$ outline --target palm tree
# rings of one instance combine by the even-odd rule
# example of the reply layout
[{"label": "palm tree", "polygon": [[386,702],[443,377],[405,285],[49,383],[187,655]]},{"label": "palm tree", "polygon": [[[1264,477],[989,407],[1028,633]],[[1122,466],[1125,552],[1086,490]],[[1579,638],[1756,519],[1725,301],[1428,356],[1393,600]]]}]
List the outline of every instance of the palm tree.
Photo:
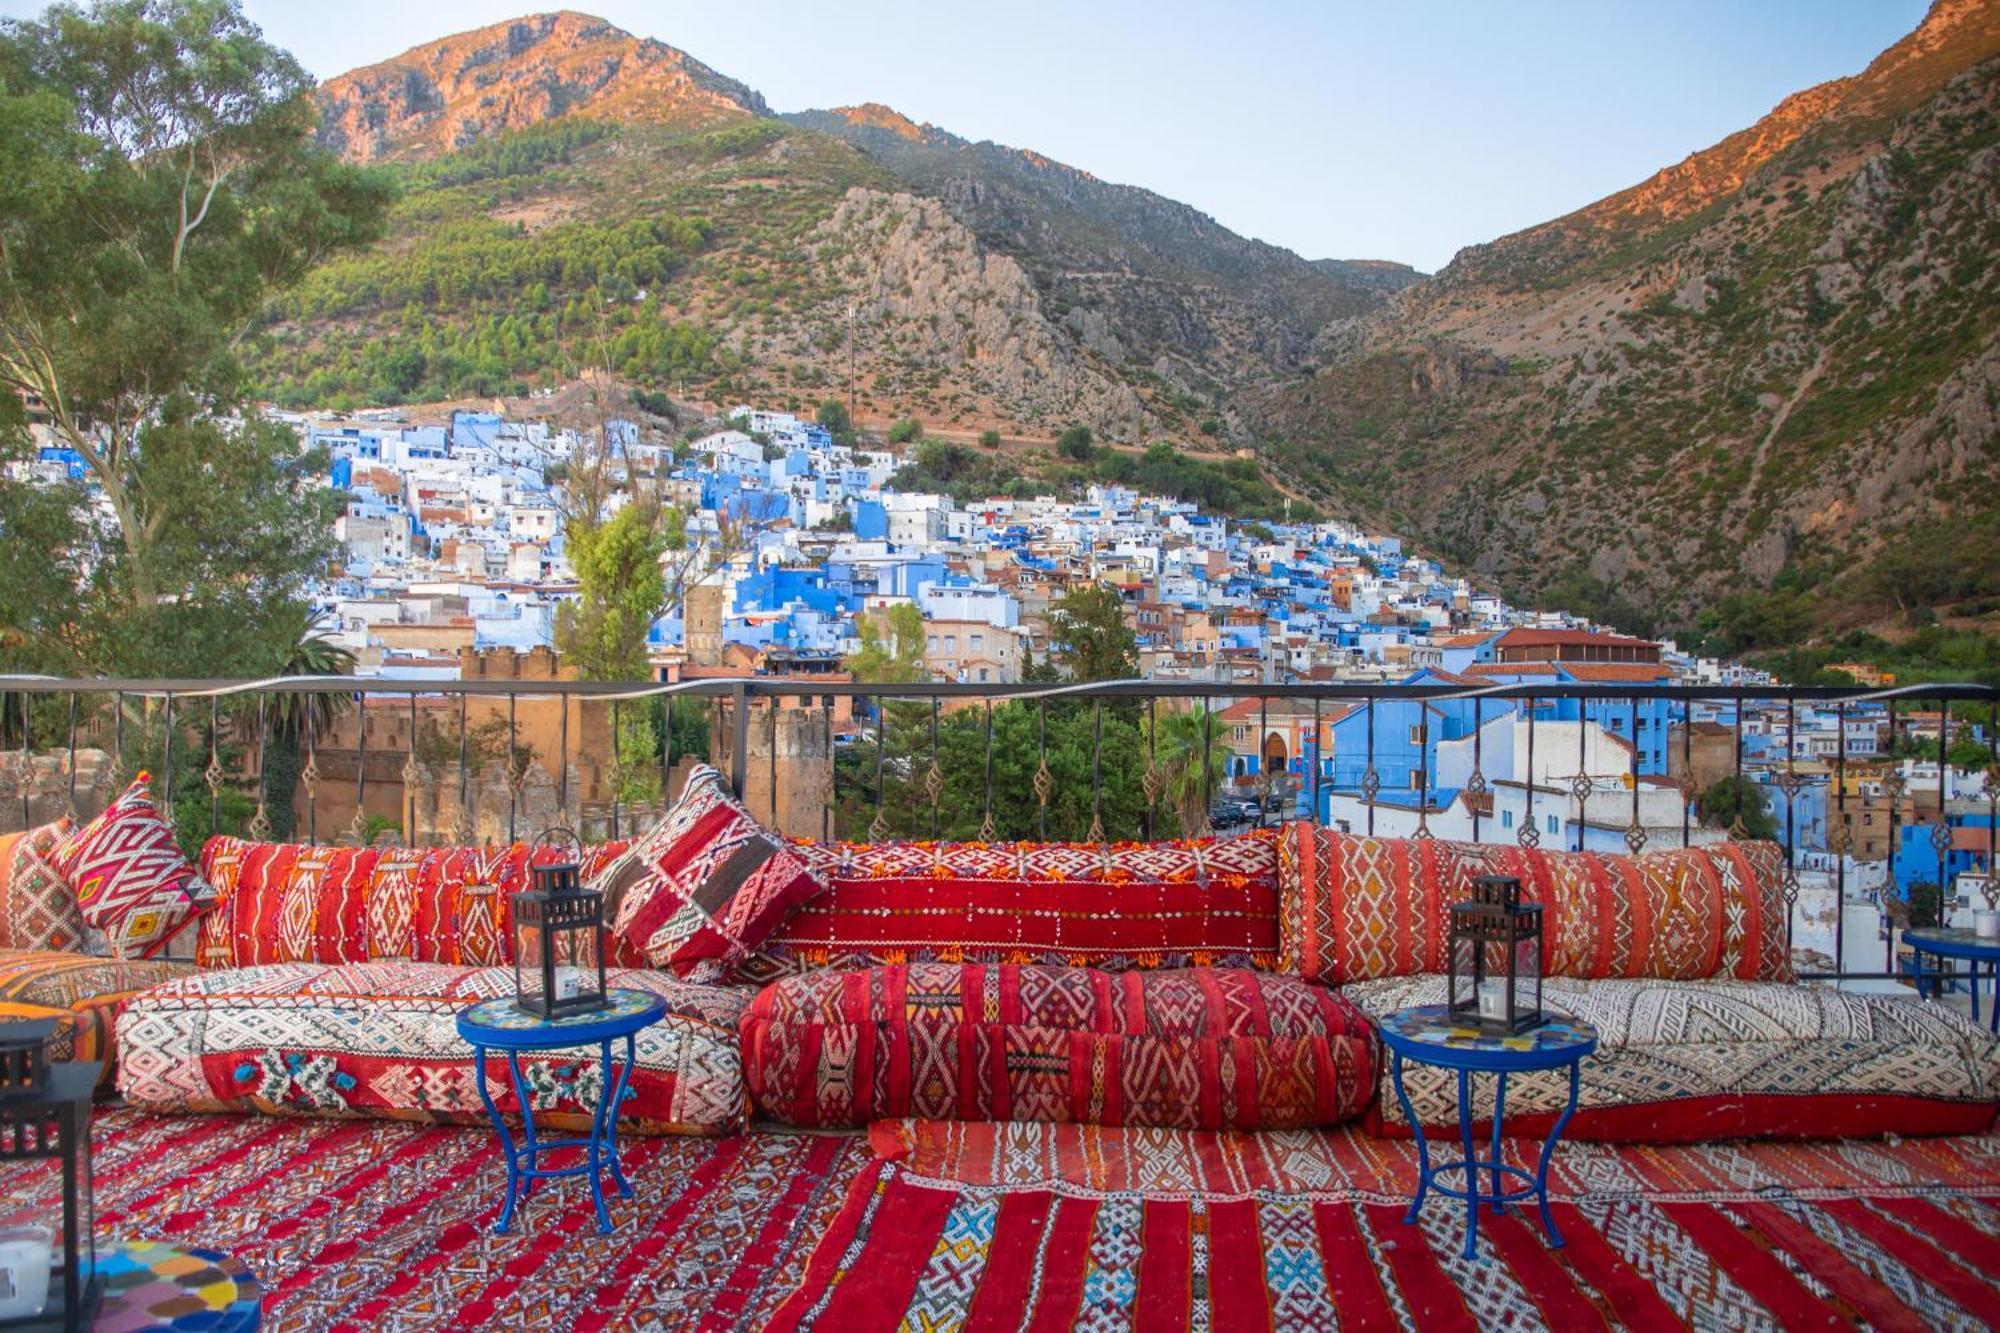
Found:
[{"label": "palm tree", "polygon": [[1148,748],[1161,784],[1159,796],[1177,816],[1182,833],[1191,834],[1207,830],[1209,797],[1221,788],[1229,768],[1229,751],[1224,744],[1220,717],[1201,705],[1159,716],[1148,737]]},{"label": "palm tree", "polygon": [[[297,829],[297,818],[292,800],[302,772],[300,754],[329,729],[334,717],[345,701],[343,696],[331,693],[283,693],[271,696],[262,765],[263,798],[274,839],[288,841]],[[318,616],[307,605],[299,604],[285,621],[279,641],[283,646],[276,673],[285,676],[324,676],[352,674],[355,655],[325,638]]]}]

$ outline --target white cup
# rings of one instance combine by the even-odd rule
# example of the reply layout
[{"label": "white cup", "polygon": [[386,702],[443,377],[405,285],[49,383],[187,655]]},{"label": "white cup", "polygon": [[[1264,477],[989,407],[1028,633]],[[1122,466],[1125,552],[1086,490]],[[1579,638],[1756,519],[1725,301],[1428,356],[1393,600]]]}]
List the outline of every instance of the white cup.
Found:
[{"label": "white cup", "polygon": [[1984,939],[1993,939],[2000,938],[2000,910],[1979,910],[1974,913],[1974,932],[1977,937]]},{"label": "white cup", "polygon": [[36,1228],[19,1228],[0,1233],[0,1318],[13,1319],[39,1314],[46,1303],[54,1253],[50,1236]]}]

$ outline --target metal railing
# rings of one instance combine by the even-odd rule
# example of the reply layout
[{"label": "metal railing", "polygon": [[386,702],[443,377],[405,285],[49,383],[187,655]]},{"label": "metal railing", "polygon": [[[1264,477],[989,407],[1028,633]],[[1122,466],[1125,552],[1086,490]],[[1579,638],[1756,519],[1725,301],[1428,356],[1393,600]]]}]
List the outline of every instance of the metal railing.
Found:
[{"label": "metal railing", "polygon": [[[676,772],[692,759],[716,763],[755,811],[800,836],[1106,840],[1203,833],[1224,814],[1265,824],[1346,814],[1354,832],[1432,837],[1436,821],[1486,843],[1496,831],[1523,846],[1620,843],[1631,852],[1745,834],[1741,820],[1718,830],[1697,815],[1696,715],[1713,714],[1728,734],[1724,775],[1774,789],[1791,944],[1803,873],[1832,891],[1831,965],[1805,967],[1809,979],[1860,981],[1898,977],[1896,867],[1910,826],[1928,824],[1943,917],[1951,886],[1953,709],[1982,717],[1989,777],[1980,794],[1989,885],[2000,844],[2000,691],[1982,685],[1930,684],[1890,689],[1563,684],[1245,684],[1151,680],[1059,685],[869,684],[794,676],[626,684],[535,679],[423,680],[324,677],[253,680],[75,679],[12,675],[0,686],[0,818],[77,811],[82,756],[109,760],[90,780],[104,793],[142,766],[157,769],[156,796],[192,842],[218,831],[321,840],[323,805],[350,806],[346,842],[515,840],[550,822],[623,837],[670,796]],[[1880,715],[1880,750],[1908,754],[1911,728],[1936,723],[1934,802],[1893,766],[1848,751],[1852,722]],[[1856,903],[1880,908],[1882,969],[1848,967],[1849,879],[1858,875]],[[1818,764],[1799,757],[1800,709],[1833,710],[1834,753]],[[1881,867],[1852,855],[1851,806],[1884,816]],[[1678,829],[1642,818],[1647,791],[1677,796]],[[1825,833],[1800,828],[1802,796],[1819,791]],[[1551,750],[1574,727],[1575,773],[1559,774]],[[1513,719],[1506,756],[1487,755],[1489,725]],[[1590,771],[1612,736],[1623,772]],[[373,814],[389,788],[397,815]],[[1442,784],[1446,744],[1459,771]],[[523,742],[529,722],[543,745]]]}]

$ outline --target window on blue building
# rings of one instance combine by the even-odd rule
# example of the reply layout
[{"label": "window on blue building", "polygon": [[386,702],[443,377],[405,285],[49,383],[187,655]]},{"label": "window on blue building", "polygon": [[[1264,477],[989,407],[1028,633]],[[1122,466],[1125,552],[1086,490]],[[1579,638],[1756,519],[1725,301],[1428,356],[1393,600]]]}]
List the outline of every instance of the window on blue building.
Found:
[{"label": "window on blue building", "polygon": [[1514,821],[1513,814],[1511,810],[1501,811],[1501,820],[1503,829],[1512,829]]}]

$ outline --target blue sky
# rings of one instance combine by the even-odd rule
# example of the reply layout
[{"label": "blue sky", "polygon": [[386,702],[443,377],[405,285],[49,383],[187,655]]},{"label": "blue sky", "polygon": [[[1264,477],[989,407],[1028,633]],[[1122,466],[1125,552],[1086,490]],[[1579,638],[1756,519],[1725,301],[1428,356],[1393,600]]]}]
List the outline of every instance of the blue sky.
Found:
[{"label": "blue sky", "polygon": [[[967,137],[1029,147],[1110,180],[1140,185],[1196,206],[1233,229],[1314,257],[1393,258],[1434,271],[1458,249],[1548,219],[1622,188],[1752,122],[1788,93],[1857,70],[1923,18],[1924,0],[1339,0],[1194,4],[1176,0],[961,5],[950,0],[734,0],[733,4],[571,0],[638,35],[659,38],[759,90],[778,111],[878,100]],[[246,0],[248,13],[322,79],[444,35],[532,12],[530,0]],[[40,4],[0,0],[0,15],[32,14]]]}]

